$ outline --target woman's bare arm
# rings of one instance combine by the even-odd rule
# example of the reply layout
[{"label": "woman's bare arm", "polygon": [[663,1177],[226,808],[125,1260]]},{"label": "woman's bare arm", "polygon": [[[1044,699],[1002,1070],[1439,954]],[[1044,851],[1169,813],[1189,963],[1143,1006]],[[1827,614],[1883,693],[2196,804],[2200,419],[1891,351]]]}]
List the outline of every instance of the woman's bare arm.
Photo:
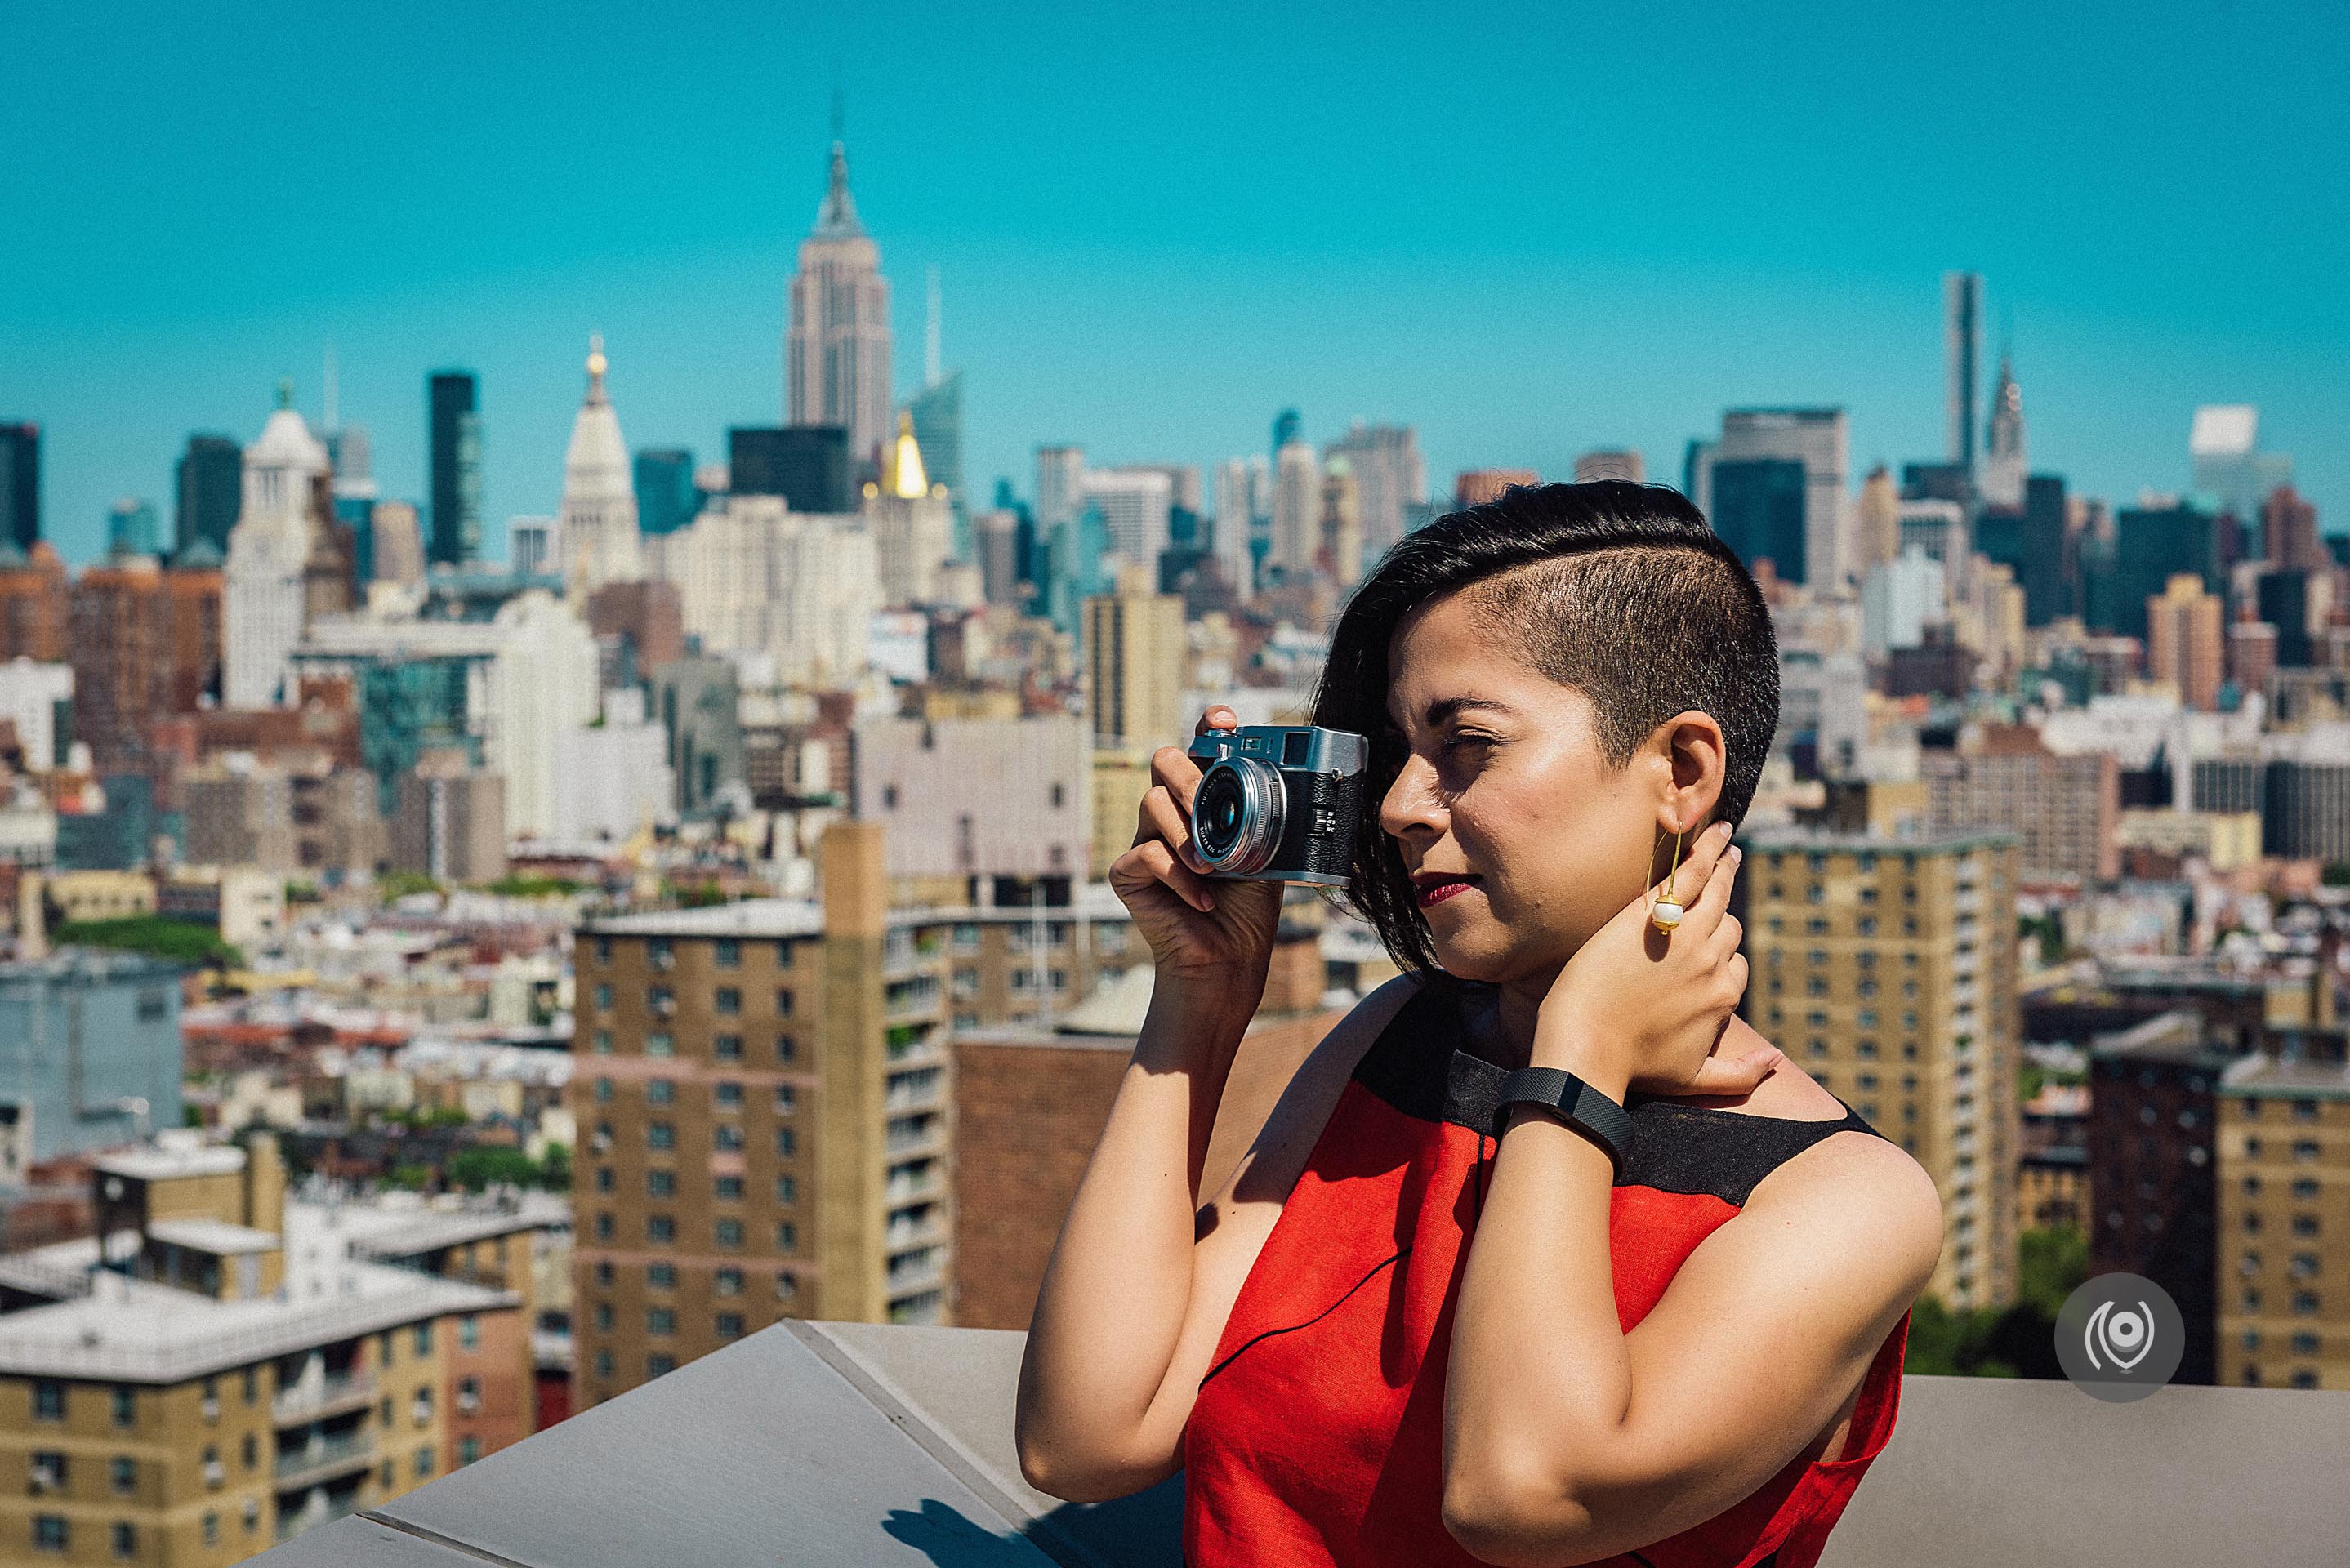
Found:
[{"label": "woman's bare arm", "polygon": [[1257,1137],[1211,1203],[1195,1209],[1196,1182],[1217,1103],[1242,1029],[1219,1000],[1183,987],[1157,992],[1142,1035],[1048,1264],[1028,1341],[1019,1386],[1016,1441],[1024,1477],[1041,1490],[1075,1501],[1098,1501],[1143,1490],[1180,1469],[1184,1427],[1232,1304],[1355,1064],[1417,983],[1400,977],[1357,1004],[1294,1074]]}]

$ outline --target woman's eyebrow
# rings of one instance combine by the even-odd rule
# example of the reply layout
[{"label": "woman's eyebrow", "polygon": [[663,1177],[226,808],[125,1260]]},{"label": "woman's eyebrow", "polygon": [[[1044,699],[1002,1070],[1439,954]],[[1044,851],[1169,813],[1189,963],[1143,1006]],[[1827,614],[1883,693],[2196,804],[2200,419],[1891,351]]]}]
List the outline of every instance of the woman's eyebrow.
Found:
[{"label": "woman's eyebrow", "polygon": [[[1431,701],[1427,710],[1424,722],[1427,726],[1434,727],[1467,710],[1482,710],[1507,716],[1515,716],[1516,711],[1500,701],[1471,695],[1462,695]],[[1391,709],[1388,719],[1391,727],[1395,724]]]}]

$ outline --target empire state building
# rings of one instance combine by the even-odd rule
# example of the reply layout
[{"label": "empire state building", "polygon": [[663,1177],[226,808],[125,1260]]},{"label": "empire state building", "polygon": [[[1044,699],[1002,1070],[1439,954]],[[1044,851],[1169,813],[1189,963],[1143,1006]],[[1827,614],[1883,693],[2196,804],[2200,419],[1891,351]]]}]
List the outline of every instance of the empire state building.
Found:
[{"label": "empire state building", "polygon": [[844,145],[837,140],[832,144],[828,187],[814,229],[799,246],[798,271],[791,282],[785,351],[787,422],[794,426],[845,426],[853,466],[877,463],[880,447],[891,433],[891,338],[889,322],[889,286],[879,272],[878,247],[858,221],[849,191]]}]

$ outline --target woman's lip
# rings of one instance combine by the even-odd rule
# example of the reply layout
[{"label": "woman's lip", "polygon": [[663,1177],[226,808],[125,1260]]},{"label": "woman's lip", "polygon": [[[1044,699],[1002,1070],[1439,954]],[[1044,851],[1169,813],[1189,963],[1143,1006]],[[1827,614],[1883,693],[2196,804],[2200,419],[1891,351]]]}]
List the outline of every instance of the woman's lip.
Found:
[{"label": "woman's lip", "polygon": [[1438,905],[1457,893],[1464,893],[1477,885],[1473,877],[1462,877],[1455,881],[1433,881],[1419,890],[1419,909],[1426,909],[1430,905]]}]

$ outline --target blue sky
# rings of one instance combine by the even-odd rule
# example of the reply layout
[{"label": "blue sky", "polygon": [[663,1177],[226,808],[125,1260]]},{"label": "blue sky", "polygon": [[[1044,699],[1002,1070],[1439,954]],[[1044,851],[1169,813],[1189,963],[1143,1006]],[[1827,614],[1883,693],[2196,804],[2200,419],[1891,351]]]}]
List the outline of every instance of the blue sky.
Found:
[{"label": "blue sky", "polygon": [[1272,414],[1294,403],[1318,441],[1357,416],[1416,423],[1439,488],[1461,467],[1511,464],[1560,475],[1585,448],[1628,442],[1666,479],[1725,404],[1841,402],[1852,411],[1855,469],[1940,453],[1939,274],[1983,271],[1994,337],[2010,322],[2035,465],[2107,497],[2181,487],[2193,405],[2251,400],[2332,530],[2350,525],[2350,13],[2336,5],[1735,6],[825,7],[574,5],[546,10],[420,2],[400,6],[16,7],[0,106],[0,417],[43,422],[49,529],[71,559],[94,555],[116,495],[169,500],[172,461],[192,429],[253,438],[284,375],[316,420],[323,344],[337,344],[344,418],[369,425],[386,494],[421,491],[426,371],[463,364],[484,378],[486,536],[515,514],[553,511],[588,333],[605,333],[626,437],[721,457],[725,427],[780,419],[783,287],[821,192],[831,87],[843,88],[856,195],[892,283],[900,391],[920,379],[924,268],[941,269],[947,363],[965,369],[970,475],[1028,480],[1038,441],[1078,441],[1097,459],[1202,462],[1263,450]]}]

